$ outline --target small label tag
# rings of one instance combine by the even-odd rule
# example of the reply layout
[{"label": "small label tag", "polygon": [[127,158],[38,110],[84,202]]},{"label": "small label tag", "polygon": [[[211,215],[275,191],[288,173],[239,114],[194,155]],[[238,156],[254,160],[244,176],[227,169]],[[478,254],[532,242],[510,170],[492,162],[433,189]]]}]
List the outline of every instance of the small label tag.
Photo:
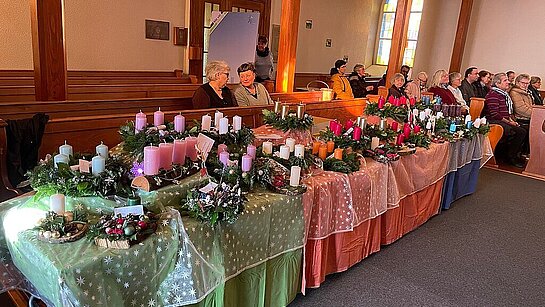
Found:
[{"label": "small label tag", "polygon": [[116,216],[120,213],[122,217],[124,217],[129,214],[131,214],[137,216],[144,214],[143,207],[142,205],[138,205],[134,206],[126,206],[124,207],[114,208],[114,215]]},{"label": "small label tag", "polygon": [[199,133],[196,143],[197,150],[201,156],[202,157],[202,161],[206,161],[208,154],[212,148],[213,144],[214,144],[214,140],[207,136],[203,134]]},{"label": "small label tag", "polygon": [[217,184],[213,182],[210,182],[210,183],[198,190],[201,192],[204,193],[209,193],[214,190],[217,186]]},{"label": "small label tag", "polygon": [[79,160],[79,171],[82,173],[89,173],[90,171],[91,162],[86,160],[80,159]]},{"label": "small label tag", "polygon": [[80,165],[72,165],[71,164],[70,169],[74,171],[78,171],[80,167],[78,166]]}]

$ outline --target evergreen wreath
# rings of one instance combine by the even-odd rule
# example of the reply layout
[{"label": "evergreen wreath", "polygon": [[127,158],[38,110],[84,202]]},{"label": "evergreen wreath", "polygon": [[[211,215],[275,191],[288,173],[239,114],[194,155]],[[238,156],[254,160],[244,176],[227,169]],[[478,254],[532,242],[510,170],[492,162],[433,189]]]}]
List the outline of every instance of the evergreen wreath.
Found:
[{"label": "evergreen wreath", "polygon": [[407,117],[408,111],[405,105],[395,106],[387,102],[381,110],[378,106],[379,103],[369,102],[366,107],[364,111],[366,115],[371,115],[378,116],[381,118],[391,118],[399,122],[404,122]]},{"label": "evergreen wreath", "polygon": [[264,109],[262,112],[264,116],[263,119],[264,123],[272,126],[276,129],[286,132],[289,130],[301,130],[303,131],[311,129],[313,125],[313,117],[307,113],[303,114],[303,118],[298,118],[295,111],[289,111],[283,120],[277,113],[267,109]]},{"label": "evergreen wreath", "polygon": [[320,130],[318,138],[319,139],[325,142],[330,141],[334,141],[336,146],[336,147],[345,149],[348,148],[352,148],[352,150],[360,152],[364,151],[370,147],[370,137],[362,132],[362,136],[361,136],[360,140],[354,140],[351,133],[347,134],[343,128],[343,132],[340,136],[336,136],[328,126],[325,130]]},{"label": "evergreen wreath", "polygon": [[344,149],[342,160],[337,159],[333,157],[327,158],[324,162],[323,166],[325,171],[331,171],[344,173],[348,174],[360,170],[360,155],[354,152],[347,153]]}]

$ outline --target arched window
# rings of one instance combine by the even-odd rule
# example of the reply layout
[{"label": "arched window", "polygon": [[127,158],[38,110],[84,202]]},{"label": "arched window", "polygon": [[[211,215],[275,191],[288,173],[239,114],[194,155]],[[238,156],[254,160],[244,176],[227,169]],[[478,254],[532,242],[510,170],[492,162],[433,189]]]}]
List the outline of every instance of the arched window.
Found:
[{"label": "arched window", "polygon": [[[378,65],[388,65],[389,55],[391,47],[391,43],[396,9],[397,5],[397,0],[385,0],[383,10],[381,21],[381,25],[378,31],[378,44],[375,63]],[[423,4],[424,0],[413,0],[412,2],[407,35],[407,46],[404,51],[403,64],[413,67],[418,35],[422,13]]]}]

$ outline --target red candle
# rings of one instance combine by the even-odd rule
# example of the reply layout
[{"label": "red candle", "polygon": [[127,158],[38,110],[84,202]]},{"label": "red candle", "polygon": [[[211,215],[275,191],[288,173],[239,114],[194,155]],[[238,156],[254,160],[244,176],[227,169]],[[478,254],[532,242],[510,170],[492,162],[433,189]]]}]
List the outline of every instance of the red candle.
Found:
[{"label": "red candle", "polygon": [[402,96],[400,100],[400,104],[398,105],[405,105],[407,100],[405,96]]},{"label": "red candle", "polygon": [[346,124],[345,122],[345,127],[347,130],[351,128],[352,126],[353,128],[353,121],[351,120],[347,120]]},{"label": "red candle", "polygon": [[356,126],[357,127],[354,127],[353,135],[353,139],[357,141],[359,141],[361,138],[362,133],[362,129],[361,128]]},{"label": "red candle", "polygon": [[403,133],[405,137],[405,138],[409,138],[411,130],[411,128],[409,124],[407,123],[405,123],[403,131]]},{"label": "red candle", "polygon": [[413,131],[415,134],[420,132],[420,126],[419,125],[415,125],[415,126],[413,130]]},{"label": "red candle", "polygon": [[383,108],[385,103],[385,99],[381,96],[378,101],[378,108],[381,109]]},{"label": "red candle", "polygon": [[395,130],[393,131],[398,131],[398,123],[397,121],[393,121],[391,125],[391,129]]},{"label": "red candle", "polygon": [[413,106],[415,105],[416,101],[414,97],[413,97],[411,98],[410,99],[410,105]]},{"label": "red candle", "polygon": [[335,121],[330,121],[329,126],[329,127],[331,131],[335,131],[335,127],[337,126],[337,122]]},{"label": "red candle", "polygon": [[390,104],[394,104],[395,98],[396,97],[390,96],[388,97],[388,101]]},{"label": "red candle", "polygon": [[403,144],[404,140],[404,134],[399,134],[396,141],[396,145],[401,146]]},{"label": "red candle", "polygon": [[342,133],[342,125],[338,124],[337,125],[335,128],[334,134],[337,136],[340,136]]}]

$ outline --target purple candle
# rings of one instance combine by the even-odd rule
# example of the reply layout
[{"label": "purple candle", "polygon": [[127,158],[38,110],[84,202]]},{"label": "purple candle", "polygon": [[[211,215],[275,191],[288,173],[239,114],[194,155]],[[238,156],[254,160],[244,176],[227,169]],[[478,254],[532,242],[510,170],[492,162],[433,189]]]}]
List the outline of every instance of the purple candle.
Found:
[{"label": "purple candle", "polygon": [[355,127],[354,128],[353,135],[353,139],[357,141],[361,139],[362,131],[363,130],[359,127],[357,126]]},{"label": "purple candle", "polygon": [[173,159],[173,163],[181,164],[181,165],[185,164],[186,150],[186,141],[184,140],[174,140],[174,145],[173,156],[172,161]]},{"label": "purple candle", "polygon": [[160,157],[160,168],[162,168],[166,170],[170,170],[172,168],[173,156],[174,144],[172,143],[160,143],[159,145]]},{"label": "purple candle", "polygon": [[158,111],[155,111],[154,114],[154,126],[164,125],[164,112],[161,111],[159,107]]},{"label": "purple candle", "polygon": [[196,146],[197,138],[195,137],[188,137],[184,140],[186,141],[186,155],[193,161],[197,161],[197,151]]},{"label": "purple candle", "polygon": [[248,155],[252,157],[252,159],[255,159],[256,157],[256,146],[255,146],[251,144],[247,146],[247,153],[246,151],[247,155]]},{"label": "purple candle", "polygon": [[229,157],[229,153],[226,151],[224,151],[219,154],[219,158],[220,162],[222,162],[224,166],[226,166],[228,165]]},{"label": "purple candle", "polygon": [[160,165],[160,155],[159,148],[155,146],[148,146],[144,147],[144,174],[147,175],[156,175],[158,172]]},{"label": "purple candle", "polygon": [[247,172],[251,170],[252,163],[252,159],[254,159],[248,154],[247,154],[242,157],[242,170],[243,172]]},{"label": "purple candle", "polygon": [[218,154],[218,158],[219,156],[219,155],[221,152],[228,151],[228,146],[225,144],[220,144],[219,143],[217,152]]},{"label": "purple candle", "polygon": [[185,130],[185,117],[180,114],[174,117],[174,128],[176,132],[183,133]]},{"label": "purple candle", "polygon": [[135,123],[135,133],[137,133],[143,130],[144,130],[147,125],[147,119],[146,114],[142,113],[142,111],[140,111],[140,112],[136,114]]}]

